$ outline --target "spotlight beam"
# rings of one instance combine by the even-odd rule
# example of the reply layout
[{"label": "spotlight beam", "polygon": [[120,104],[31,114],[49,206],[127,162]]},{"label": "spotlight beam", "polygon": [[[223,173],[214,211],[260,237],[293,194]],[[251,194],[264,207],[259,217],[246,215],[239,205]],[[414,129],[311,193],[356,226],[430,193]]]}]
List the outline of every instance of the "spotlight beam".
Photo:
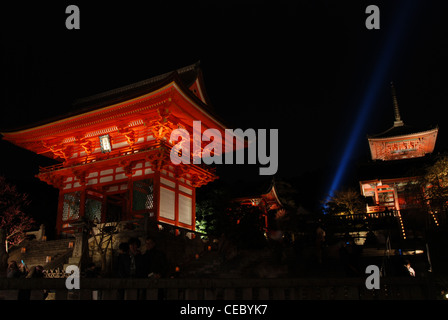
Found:
[{"label": "spotlight beam", "polygon": [[[386,81],[386,76],[389,70],[401,38],[405,21],[409,14],[412,1],[406,0],[402,0],[398,8],[398,13],[394,19],[394,23],[388,34],[380,55],[377,62],[365,94],[358,114],[350,135],[347,142],[335,174],[327,194],[329,199],[339,187],[343,180],[348,166],[351,160],[356,147],[359,143],[360,137],[363,136],[362,132],[368,117],[375,102],[379,90]],[[368,32],[376,32],[374,29]]]}]

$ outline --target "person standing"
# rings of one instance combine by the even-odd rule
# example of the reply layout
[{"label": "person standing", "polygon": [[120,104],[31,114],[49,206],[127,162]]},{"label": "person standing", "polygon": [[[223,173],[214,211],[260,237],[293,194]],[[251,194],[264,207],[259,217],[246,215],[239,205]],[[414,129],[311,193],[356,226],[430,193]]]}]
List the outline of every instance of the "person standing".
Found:
[{"label": "person standing", "polygon": [[407,271],[409,276],[414,277],[415,277],[416,273],[415,275],[415,270],[412,268],[409,260],[405,260],[405,262],[404,266]]},{"label": "person standing", "polygon": [[133,278],[137,278],[146,277],[143,258],[143,257],[140,250],[141,241],[137,238],[132,238],[128,241],[129,245],[130,268],[129,276]]},{"label": "person standing", "polygon": [[145,273],[146,277],[163,278],[168,275],[168,266],[167,259],[164,253],[156,247],[156,242],[154,238],[148,236],[145,241],[146,250],[143,256]]}]

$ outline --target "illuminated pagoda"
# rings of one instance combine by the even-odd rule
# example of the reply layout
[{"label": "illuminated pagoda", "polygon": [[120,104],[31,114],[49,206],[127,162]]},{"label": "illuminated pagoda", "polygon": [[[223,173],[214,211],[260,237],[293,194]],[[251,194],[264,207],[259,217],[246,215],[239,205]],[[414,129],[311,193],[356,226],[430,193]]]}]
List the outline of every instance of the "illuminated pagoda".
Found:
[{"label": "illuminated pagoda", "polygon": [[405,124],[400,115],[396,94],[392,83],[392,92],[395,120],[393,126],[384,132],[374,135],[368,136],[368,140],[371,154],[371,159],[375,161],[369,168],[369,175],[373,178],[360,181],[360,187],[362,195],[367,198],[367,215],[374,217],[382,216],[386,212],[393,213],[398,219],[400,223],[403,238],[407,238],[403,222],[402,215],[403,211],[408,210],[412,210],[415,205],[412,195],[409,194],[407,186],[416,181],[417,176],[409,176],[409,167],[421,167],[434,150],[438,132],[438,126],[423,130],[419,130]]},{"label": "illuminated pagoda", "polygon": [[184,164],[174,165],[170,160],[170,150],[175,142],[169,140],[173,129],[183,128],[193,135],[193,121],[201,121],[201,133],[208,128],[218,129],[224,137],[225,126],[214,113],[206,94],[201,69],[197,63],[186,67],[132,84],[79,100],[74,103],[77,111],[24,129],[2,133],[3,139],[30,151],[60,161],[56,165],[40,168],[37,178],[59,189],[59,196],[56,229],[58,235],[71,234],[74,228],[73,223],[82,217],[99,222],[115,220],[124,221],[142,218],[145,214],[159,222],[190,230],[195,230],[195,189],[218,178],[213,169],[202,164]]}]

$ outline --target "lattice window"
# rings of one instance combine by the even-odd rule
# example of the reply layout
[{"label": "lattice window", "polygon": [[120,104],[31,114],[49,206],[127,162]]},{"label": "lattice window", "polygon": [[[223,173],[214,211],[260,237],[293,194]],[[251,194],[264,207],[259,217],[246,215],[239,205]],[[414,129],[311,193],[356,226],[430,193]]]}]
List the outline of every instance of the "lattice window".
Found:
[{"label": "lattice window", "polygon": [[74,220],[79,218],[80,202],[80,192],[78,191],[76,192],[68,193],[64,194],[64,201],[63,206],[62,221]]},{"label": "lattice window", "polygon": [[133,210],[137,211],[140,210],[152,210],[154,207],[154,198],[153,179],[145,179],[144,180],[134,181],[133,184]]},{"label": "lattice window", "polygon": [[178,202],[179,204],[179,222],[184,223],[188,225],[192,225],[192,198],[179,194]]},{"label": "lattice window", "polygon": [[175,192],[169,189],[162,187],[160,189],[160,217],[165,218],[170,220],[174,220],[175,218]]},{"label": "lattice window", "polygon": [[101,222],[102,201],[96,199],[88,198],[86,199],[85,208],[85,215],[87,219],[94,221]]}]

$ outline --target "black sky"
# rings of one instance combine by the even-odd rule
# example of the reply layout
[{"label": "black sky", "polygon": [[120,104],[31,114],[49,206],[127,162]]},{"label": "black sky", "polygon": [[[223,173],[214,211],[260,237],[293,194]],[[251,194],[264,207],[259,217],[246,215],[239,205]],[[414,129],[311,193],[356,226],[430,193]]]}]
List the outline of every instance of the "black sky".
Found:
[{"label": "black sky", "polygon": [[[0,128],[14,128],[70,111],[74,100],[141,80],[188,65],[200,60],[208,94],[217,113],[236,128],[279,128],[279,177],[288,177],[314,173],[324,191],[330,184],[366,92],[378,60],[400,10],[408,10],[394,54],[359,140],[351,163],[368,159],[369,153],[366,135],[380,132],[393,125],[393,113],[389,83],[394,80],[402,117],[405,123],[426,126],[438,124],[440,129],[436,150],[446,150],[448,142],[448,124],[445,109],[448,104],[448,38],[446,20],[447,5],[440,1],[322,1],[311,0],[294,2],[224,1],[166,3],[150,2],[93,2],[23,3],[6,6],[1,11],[1,48]],[[2,162],[0,173],[18,179],[32,178],[37,171],[37,164],[46,161],[2,143]],[[80,7],[81,30],[65,29],[65,9],[71,3]],[[372,3],[380,8],[380,30],[367,30],[365,9]],[[258,168],[247,171],[237,167],[226,167],[225,175],[250,179]],[[17,169],[19,164],[27,167],[21,174]]]}]

